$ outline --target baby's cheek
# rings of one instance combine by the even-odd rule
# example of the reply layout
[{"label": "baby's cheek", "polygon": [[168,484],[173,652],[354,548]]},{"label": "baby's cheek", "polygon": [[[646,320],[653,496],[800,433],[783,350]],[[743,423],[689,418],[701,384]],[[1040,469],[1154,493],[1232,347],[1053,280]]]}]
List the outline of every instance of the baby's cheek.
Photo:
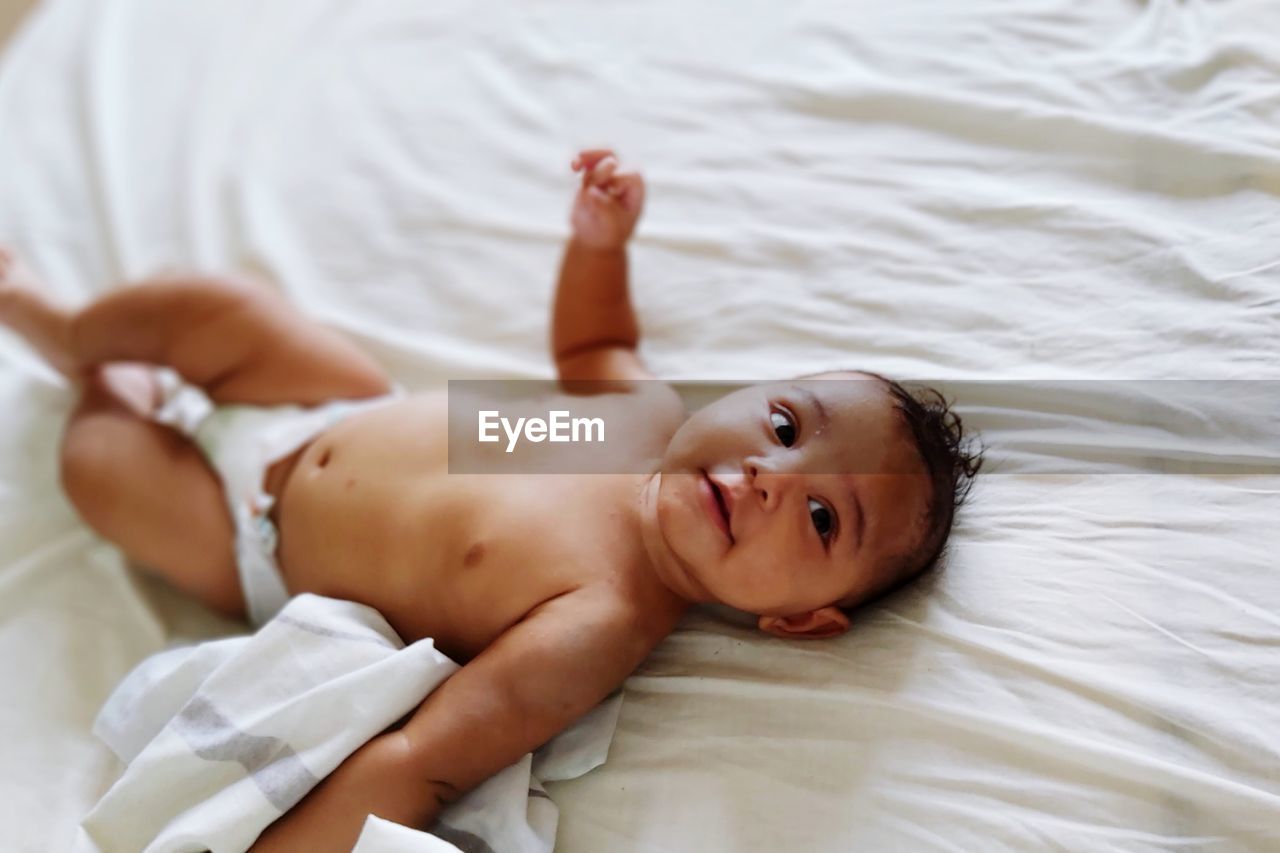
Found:
[{"label": "baby's cheek", "polygon": [[690,420],[681,425],[669,442],[663,460],[663,471],[672,473],[688,471],[689,467],[689,459],[697,444],[698,426]]},{"label": "baby's cheek", "polygon": [[733,553],[716,569],[717,579],[744,610],[756,611],[775,606],[778,598],[777,572],[768,559],[761,559],[762,555],[739,552]]},{"label": "baby's cheek", "polygon": [[697,530],[692,511],[680,490],[675,488],[680,481],[674,478],[664,478],[664,488],[660,494],[656,509],[658,525],[664,538],[675,553],[686,561],[693,557],[691,550],[695,544]]}]

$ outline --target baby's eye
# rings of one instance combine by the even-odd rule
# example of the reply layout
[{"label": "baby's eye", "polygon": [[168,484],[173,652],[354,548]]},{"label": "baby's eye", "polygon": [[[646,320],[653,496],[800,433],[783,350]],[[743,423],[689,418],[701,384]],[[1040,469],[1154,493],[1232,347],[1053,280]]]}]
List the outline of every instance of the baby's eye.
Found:
[{"label": "baby's eye", "polygon": [[808,499],[808,505],[809,513],[815,529],[824,542],[829,541],[834,529],[834,519],[830,509],[819,501],[814,499]]},{"label": "baby's eye", "polygon": [[789,447],[793,445],[796,439],[796,427],[792,418],[788,413],[782,410],[774,410],[770,416],[771,424],[777,437],[784,447]]}]

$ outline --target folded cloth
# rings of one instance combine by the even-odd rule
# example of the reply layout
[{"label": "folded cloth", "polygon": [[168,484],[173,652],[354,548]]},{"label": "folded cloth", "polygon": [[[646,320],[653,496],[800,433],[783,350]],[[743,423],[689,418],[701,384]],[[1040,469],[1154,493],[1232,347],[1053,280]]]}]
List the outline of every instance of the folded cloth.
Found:
[{"label": "folded cloth", "polygon": [[[425,639],[406,647],[384,618],[370,606],[305,594],[297,597],[256,633],[167,651],[146,659],[117,688],[99,714],[94,729],[127,767],[84,820],[78,842],[79,851],[241,851],[355,750],[407,714],[459,667]],[[621,702],[618,694],[534,756],[527,756],[449,807],[432,830],[438,837],[370,817],[356,847],[363,853],[452,850],[545,853],[553,848],[558,813],[539,781],[575,777],[604,762]]]}]

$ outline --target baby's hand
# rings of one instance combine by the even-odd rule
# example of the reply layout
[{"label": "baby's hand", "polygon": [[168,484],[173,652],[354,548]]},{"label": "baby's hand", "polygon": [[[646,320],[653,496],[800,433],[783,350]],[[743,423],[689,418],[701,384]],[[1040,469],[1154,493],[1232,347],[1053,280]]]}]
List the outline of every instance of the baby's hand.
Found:
[{"label": "baby's hand", "polygon": [[578,242],[591,248],[611,249],[623,247],[634,230],[642,209],[645,192],[644,180],[637,172],[619,172],[617,156],[610,150],[597,149],[581,151],[572,164],[573,171],[583,171],[582,184],[576,196],[571,216],[574,237]]}]

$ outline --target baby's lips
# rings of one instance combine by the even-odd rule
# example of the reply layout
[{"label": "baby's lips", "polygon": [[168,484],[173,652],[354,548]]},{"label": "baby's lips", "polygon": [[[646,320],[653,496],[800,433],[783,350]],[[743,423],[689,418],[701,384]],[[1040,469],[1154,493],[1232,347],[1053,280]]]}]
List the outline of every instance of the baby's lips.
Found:
[{"label": "baby's lips", "polygon": [[735,505],[741,497],[740,490],[743,485],[743,479],[741,475],[731,475],[713,470],[708,472],[708,477],[720,491],[730,518],[732,517]]}]

